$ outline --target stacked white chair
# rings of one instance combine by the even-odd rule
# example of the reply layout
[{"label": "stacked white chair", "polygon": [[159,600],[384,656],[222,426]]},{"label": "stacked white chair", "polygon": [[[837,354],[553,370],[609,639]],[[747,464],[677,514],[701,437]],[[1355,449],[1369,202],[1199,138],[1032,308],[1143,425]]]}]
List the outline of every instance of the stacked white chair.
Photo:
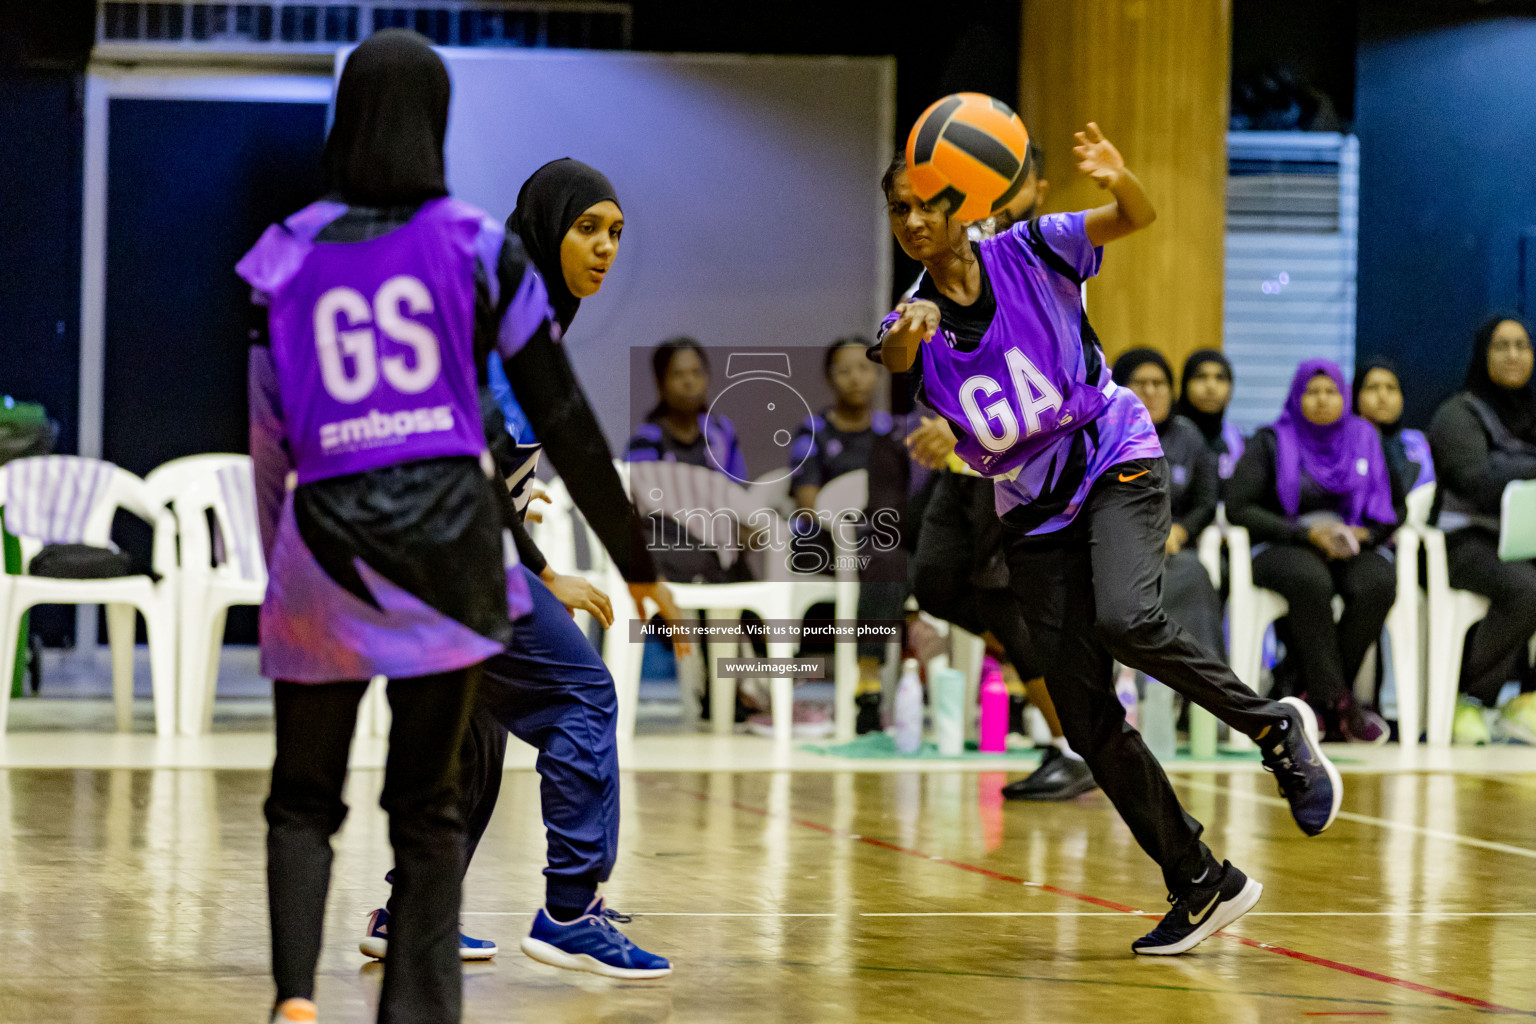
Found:
[{"label": "stacked white chair", "polygon": [[265,595],[267,577],[260,537],[250,459],[241,456],[186,485],[172,502],[180,533],[180,612],[179,733],[194,736],[210,730],[227,609],[237,605],[260,605]]},{"label": "stacked white chair", "polygon": [[[0,468],[0,504],[4,504],[6,528],[20,539],[24,566],[48,543],[77,543],[108,548],[114,512],[120,507],[155,526],[155,570],[163,577],[158,583],[147,574],[105,579],[55,579],[27,574],[0,576],[0,637],[16,637],[22,615],[37,604],[105,604],[113,670],[113,692],[118,730],[131,728],[135,626],[135,610],[144,615],[148,636],[156,733],[165,737],[176,732],[176,566],[174,560],[174,516],[155,502],[143,479],[107,462],[74,456],[45,456],[15,460]],[[0,643],[0,679],[11,679],[17,650],[14,642]],[[0,734],[4,731],[9,709],[10,686],[0,687]]]},{"label": "stacked white chair", "polygon": [[[686,529],[689,511],[722,516],[716,522],[724,523],[731,514],[743,525],[755,525],[783,537],[784,524],[774,511],[753,501],[747,489],[712,469],[673,462],[638,462],[628,464],[630,494],[643,515],[655,512],[679,518]],[[712,612],[724,619],[736,619],[747,610],[766,620],[799,620],[814,603],[836,601],[836,588],[833,580],[785,573],[776,558],[769,560],[768,580],[717,584],[669,583],[680,610]],[[793,680],[787,676],[770,680],[770,706],[776,743],[787,746],[793,735]],[[716,734],[729,734],[734,720],[735,681],[716,678],[711,689],[711,720]],[[796,644],[788,641],[769,641],[766,646],[769,658],[792,658]],[[733,553],[723,552],[722,564],[727,564]]]}]

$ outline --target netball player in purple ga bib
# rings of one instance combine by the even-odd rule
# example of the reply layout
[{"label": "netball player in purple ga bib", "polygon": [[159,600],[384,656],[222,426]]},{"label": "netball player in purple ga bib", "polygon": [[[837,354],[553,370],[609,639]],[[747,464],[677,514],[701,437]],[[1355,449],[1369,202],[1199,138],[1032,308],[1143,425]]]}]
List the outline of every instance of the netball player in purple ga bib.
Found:
[{"label": "netball player in purple ga bib", "polygon": [[462,996],[458,935],[465,827],[457,793],[458,754],[483,661],[505,648],[514,618],[531,609],[528,587],[505,536],[477,401],[478,369],[494,347],[505,360],[550,330],[552,312],[540,277],[504,252],[501,223],[446,194],[443,157],[450,87],[446,69],[421,36],[386,30],[356,48],[342,72],[323,160],[330,195],[267,230],[236,270],[252,288],[257,315],[249,353],[251,449],[270,581],[260,617],[262,674],[273,678],[277,749],[266,812],[273,972],[277,990],[274,1021],[314,1021],[313,989],[332,855],[329,840],[347,814],[342,792],[357,709],[371,676],[387,675],[392,721],[382,798],[394,850],[396,914],[378,1016],[381,1022],[458,1022]]},{"label": "netball player in purple ga bib", "polygon": [[925,272],[916,292],[886,317],[873,354],[891,370],[919,374],[918,391],[953,427],[961,460],[996,481],[995,508],[1010,532],[1007,542],[1010,579],[1046,668],[1046,681],[1070,745],[1081,755],[1143,848],[1161,867],[1173,907],[1154,931],[1132,943],[1136,953],[1170,955],[1187,951],[1255,906],[1263,888],[1229,863],[1217,861],[1201,840],[1202,827],[1181,807],[1164,771],[1129,724],[1113,689],[1112,664],[1116,659],[1172,687],[1258,743],[1302,831],[1314,836],[1332,824],[1343,786],[1318,746],[1315,720],[1304,704],[1261,699],[1164,615],[1159,592],[1169,526],[1168,473],[1154,426],[1135,394],[1113,384],[1081,305],[1080,282],[1098,272],[1103,245],[1149,225],[1156,216],[1142,186],[1094,124],[1077,135],[1078,168],[1110,192],[1111,202],[1092,210],[1040,217],[973,244],[961,224],[916,197],[900,156],[883,180],[893,235]]}]

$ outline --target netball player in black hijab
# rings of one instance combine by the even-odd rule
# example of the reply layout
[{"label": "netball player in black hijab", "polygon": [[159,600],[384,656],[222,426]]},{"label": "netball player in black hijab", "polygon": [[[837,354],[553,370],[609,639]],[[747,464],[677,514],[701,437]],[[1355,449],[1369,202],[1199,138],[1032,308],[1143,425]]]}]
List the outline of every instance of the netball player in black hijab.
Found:
[{"label": "netball player in black hijab", "polygon": [[[435,406],[447,395],[453,429],[396,436],[390,445],[323,446],[324,422],[336,416],[336,372],[310,375],[328,329],[334,340],[337,316],[327,324],[315,299],[392,277],[424,290],[421,266],[465,232],[500,236],[499,223],[446,196],[442,150],[450,89],[446,69],[422,37],[399,31],[372,36],[349,56],[340,79],[323,164],[330,195],[268,229],[236,269],[252,290],[254,313],[249,353],[250,441],[261,530],[271,579],[262,613],[262,672],[273,680],[276,751],[265,814],[276,1022],[315,1020],[314,983],[332,861],[330,838],[344,820],[343,783],[358,706],[372,676],[386,675],[393,720],[381,803],[388,813],[401,905],[394,937],[400,956],[384,972],[379,1021],[459,1021],[462,983],[453,937],[459,907],[463,828],[454,801],[458,749],[484,660],[510,638],[513,597],[526,601],[520,579],[504,566],[497,499],[481,465],[484,438],[458,427],[474,412],[445,381],[473,370],[489,351],[467,317],[448,318],[443,311],[470,307],[479,275],[471,252],[438,257],[426,310],[413,310],[416,328],[432,340],[436,370],[412,393],[356,370],[374,417],[389,418],[417,400]],[[530,275],[529,288],[540,300],[506,312],[501,332],[519,342],[550,329],[542,289]],[[372,330],[358,329],[357,367],[378,354]],[[397,239],[391,248],[369,245],[387,233]]]},{"label": "netball player in black hijab", "polygon": [[[570,614],[587,610],[607,629],[614,623],[609,597],[580,577],[557,574],[521,527],[541,446],[498,359],[489,363],[488,440],[509,483],[514,529],[533,608],[518,620],[509,646],[486,661],[478,701],[461,754],[461,805],[466,823],[466,869],[497,803],[509,733],[538,748],[542,806],[548,839],[545,901],[521,947],[530,956],[550,965],[632,980],[661,977],[671,972],[669,961],[639,948],[619,931],[597,890],[608,878],[616,859],[620,809],[616,730],[618,709],[613,678]],[[508,246],[530,259],[544,283],[561,332],[570,327],[581,301],[597,292],[617,255],[624,219],[612,187],[600,173],[576,160],[562,159],[542,167],[524,185],[507,227]],[[559,396],[569,432],[594,440],[603,451],[584,468],[558,461],[566,477],[613,471],[599,426],[559,344],[550,346],[537,370],[539,390]],[[394,959],[389,932],[394,902],[372,913],[359,949],[367,956]],[[631,509],[626,501],[611,501],[601,507],[583,506],[583,514],[621,529]],[[459,935],[461,959],[488,960],[499,952],[495,943]]]},{"label": "netball player in black hijab", "polygon": [[415,206],[430,199],[447,195],[443,154],[450,96],[448,71],[423,36],[400,28],[377,32],[355,50],[345,64],[336,95],[334,120],[321,158],[327,189],[352,206],[377,207]]},{"label": "netball player in black hijab", "polygon": [[[1450,585],[1489,597],[1490,612],[1468,639],[1460,681],[1466,699],[1453,720],[1453,740],[1459,743],[1487,742],[1491,735],[1485,710],[1495,707],[1505,680],[1516,678],[1517,660],[1536,628],[1536,561],[1501,562],[1497,553],[1501,495],[1509,481],[1536,479],[1536,385],[1532,381],[1533,355],[1530,328],[1519,317],[1504,315],[1487,320],[1475,333],[1463,391],[1451,397],[1436,412],[1428,432],[1438,478],[1437,523],[1445,531]],[[1493,725],[1509,737],[1536,744],[1536,694],[1525,693],[1504,704]]]},{"label": "netball player in black hijab", "polygon": [[623,215],[612,184],[598,170],[568,157],[544,164],[521,187],[516,208],[507,221],[507,229],[521,237],[526,251],[544,277],[550,300],[563,327],[568,328],[582,300],[597,292],[610,265],[623,227]]}]

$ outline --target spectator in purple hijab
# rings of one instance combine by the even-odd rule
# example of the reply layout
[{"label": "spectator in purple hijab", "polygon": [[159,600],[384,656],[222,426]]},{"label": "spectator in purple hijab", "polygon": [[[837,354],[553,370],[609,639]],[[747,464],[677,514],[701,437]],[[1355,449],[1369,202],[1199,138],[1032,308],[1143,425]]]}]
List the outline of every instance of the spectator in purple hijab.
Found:
[{"label": "spectator in purple hijab", "polygon": [[[1390,477],[1380,437],[1374,425],[1347,409],[1349,388],[1338,365],[1322,359],[1303,362],[1296,372],[1281,417],[1252,437],[1229,482],[1228,515],[1232,523],[1247,528],[1255,545],[1254,584],[1280,593],[1288,601],[1292,654],[1299,663],[1301,688],[1333,736],[1359,742],[1384,743],[1389,735],[1386,723],[1354,697],[1353,682],[1370,647],[1377,641],[1395,598],[1395,569],[1382,549],[1398,524]],[[1342,616],[1335,622],[1331,603],[1337,594],[1345,602]]]}]

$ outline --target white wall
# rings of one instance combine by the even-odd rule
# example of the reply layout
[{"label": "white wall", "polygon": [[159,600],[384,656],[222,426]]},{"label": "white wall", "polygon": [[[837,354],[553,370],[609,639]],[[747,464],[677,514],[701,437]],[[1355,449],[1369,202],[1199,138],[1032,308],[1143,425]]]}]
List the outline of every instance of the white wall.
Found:
[{"label": "white wall", "polygon": [[[686,332],[707,345],[822,346],[842,334],[871,332],[887,306],[890,244],[878,179],[891,155],[894,68],[888,59],[440,50],[454,82],[446,162],[451,192],[502,219],[512,210],[522,180],[544,162],[567,155],[585,161],[611,177],[626,213],[626,226],[618,259],[601,293],[585,303],[568,339],[577,368],[613,444],[620,445],[643,410],[630,411],[629,350]],[[723,388],[723,367],[717,367],[713,391]]]}]

